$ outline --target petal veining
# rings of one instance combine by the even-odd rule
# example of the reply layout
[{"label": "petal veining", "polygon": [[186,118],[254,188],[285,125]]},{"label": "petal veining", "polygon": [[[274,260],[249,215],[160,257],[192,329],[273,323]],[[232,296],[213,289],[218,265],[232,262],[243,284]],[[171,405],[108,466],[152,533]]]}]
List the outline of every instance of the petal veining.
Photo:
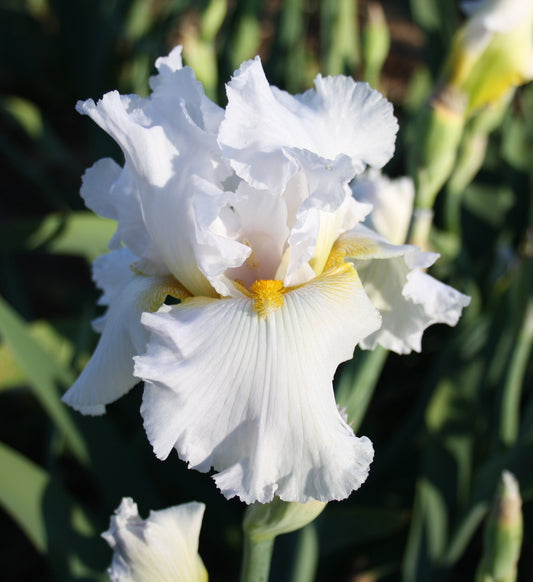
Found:
[{"label": "petal veining", "polygon": [[338,364],[352,356],[354,345],[380,326],[380,317],[369,301],[353,268],[349,264],[343,266],[283,295],[283,304],[262,317],[255,308],[253,299],[191,299],[178,306],[164,307],[157,313],[143,315],[143,322],[151,333],[147,354],[136,358],[135,374],[146,381],[142,410],[146,431],[157,455],[164,459],[175,446],[180,457],[199,470],[207,471],[213,466],[219,473],[214,478],[226,497],[238,496],[247,503],[254,501],[269,502],[276,493],[281,499],[301,502],[345,498],[365,480],[373,453],[369,439],[356,437],[339,412],[332,392],[332,377]]}]

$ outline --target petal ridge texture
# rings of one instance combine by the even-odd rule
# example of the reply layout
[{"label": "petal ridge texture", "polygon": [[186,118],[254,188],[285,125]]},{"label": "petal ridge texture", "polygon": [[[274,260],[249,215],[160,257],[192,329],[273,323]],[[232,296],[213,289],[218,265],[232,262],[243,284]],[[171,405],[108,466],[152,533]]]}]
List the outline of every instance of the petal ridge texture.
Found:
[{"label": "petal ridge texture", "polygon": [[143,314],[142,321],[151,333],[147,354],[135,358],[135,374],[146,381],[142,410],[146,431],[158,457],[165,458],[174,446],[191,467],[206,472],[213,466],[219,473],[213,478],[226,497],[238,496],[245,502],[269,502],[275,494],[286,501],[306,502],[312,499],[327,500],[345,498],[365,480],[373,454],[371,443],[366,437],[357,438],[336,407],[332,387],[332,377],[338,364],[352,356],[354,345],[381,325],[379,314],[368,300],[353,266],[345,264],[305,285],[285,292],[283,305],[263,317],[255,311],[253,299],[190,299],[175,307],[165,308],[154,314]]}]

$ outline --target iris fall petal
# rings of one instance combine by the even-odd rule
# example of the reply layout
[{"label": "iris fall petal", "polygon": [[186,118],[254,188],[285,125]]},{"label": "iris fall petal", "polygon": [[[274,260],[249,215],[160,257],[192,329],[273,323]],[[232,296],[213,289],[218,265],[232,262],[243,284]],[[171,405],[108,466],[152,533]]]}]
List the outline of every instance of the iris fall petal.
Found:
[{"label": "iris fall petal", "polygon": [[214,480],[227,497],[238,496],[247,503],[257,500],[263,503],[270,501],[274,494],[285,500],[301,502],[345,498],[365,480],[372,457],[372,448],[369,439],[356,437],[337,409],[332,390],[332,376],[338,364],[352,356],[354,344],[380,326],[380,316],[367,299],[353,267],[346,265],[282,296],[283,304],[262,318],[252,298],[219,300],[191,299],[181,305],[143,316],[143,322],[151,333],[147,354],[136,358],[135,374],[147,381],[142,410],[147,433],[157,455],[164,459],[173,447],[190,466],[206,472],[213,466],[219,473]]}]

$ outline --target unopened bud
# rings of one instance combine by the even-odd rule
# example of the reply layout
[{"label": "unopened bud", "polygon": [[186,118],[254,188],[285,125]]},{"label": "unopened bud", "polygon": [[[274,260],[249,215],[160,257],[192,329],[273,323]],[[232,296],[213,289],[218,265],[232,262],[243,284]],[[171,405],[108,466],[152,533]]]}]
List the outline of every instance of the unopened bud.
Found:
[{"label": "unopened bud", "polygon": [[312,522],[324,509],[327,503],[314,500],[303,504],[292,502],[285,502],[275,497],[272,502],[265,504],[255,503],[247,509],[243,523],[243,529],[249,538],[256,543],[272,539],[279,535],[291,532],[299,529]]},{"label": "unopened bud", "polygon": [[515,582],[517,574],[517,564],[520,554],[523,531],[523,523],[521,507],[522,503],[517,480],[510,472],[504,471],[489,515],[485,526],[484,537],[484,552],[482,560],[478,569],[476,581],[483,582],[488,580],[492,582]]},{"label": "unopened bud", "polygon": [[533,5],[529,2],[515,2],[508,0],[485,0],[484,2],[468,3],[473,9],[470,17],[454,37],[450,54],[445,67],[444,81],[468,95],[467,116],[486,106],[498,103],[509,90],[528,81],[533,74]]}]

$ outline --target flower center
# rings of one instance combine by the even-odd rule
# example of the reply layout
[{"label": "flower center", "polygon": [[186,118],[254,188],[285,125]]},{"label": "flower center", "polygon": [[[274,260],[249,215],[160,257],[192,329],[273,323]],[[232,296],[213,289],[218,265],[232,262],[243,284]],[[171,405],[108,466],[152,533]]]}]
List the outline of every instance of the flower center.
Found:
[{"label": "flower center", "polygon": [[283,306],[284,302],[283,294],[284,290],[283,282],[279,280],[256,280],[250,287],[250,291],[252,294],[254,301],[254,311],[258,313],[261,319],[266,318],[270,313]]}]

